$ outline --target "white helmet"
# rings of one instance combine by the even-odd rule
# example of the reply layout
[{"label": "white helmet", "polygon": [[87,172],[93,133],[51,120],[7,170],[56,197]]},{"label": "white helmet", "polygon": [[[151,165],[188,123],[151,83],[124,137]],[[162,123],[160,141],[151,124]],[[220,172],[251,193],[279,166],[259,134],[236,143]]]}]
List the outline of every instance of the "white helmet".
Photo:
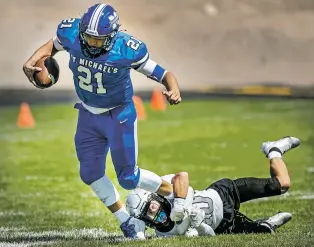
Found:
[{"label": "white helmet", "polygon": [[128,196],[126,202],[126,208],[130,215],[136,218],[143,220],[148,227],[155,228],[160,231],[164,229],[172,229],[174,222],[171,221],[170,216],[171,209],[171,205],[168,200],[161,196],[141,189],[136,189],[131,191]]}]

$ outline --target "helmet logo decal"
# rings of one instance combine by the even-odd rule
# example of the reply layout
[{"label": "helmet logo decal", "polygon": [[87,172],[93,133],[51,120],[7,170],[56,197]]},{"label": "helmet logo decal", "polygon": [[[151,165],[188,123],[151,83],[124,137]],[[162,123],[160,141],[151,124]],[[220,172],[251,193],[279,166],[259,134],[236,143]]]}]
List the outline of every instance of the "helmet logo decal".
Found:
[{"label": "helmet logo decal", "polygon": [[112,28],[115,29],[117,28],[118,16],[116,12],[114,12],[112,16],[111,14],[108,18],[111,24],[112,24]]}]

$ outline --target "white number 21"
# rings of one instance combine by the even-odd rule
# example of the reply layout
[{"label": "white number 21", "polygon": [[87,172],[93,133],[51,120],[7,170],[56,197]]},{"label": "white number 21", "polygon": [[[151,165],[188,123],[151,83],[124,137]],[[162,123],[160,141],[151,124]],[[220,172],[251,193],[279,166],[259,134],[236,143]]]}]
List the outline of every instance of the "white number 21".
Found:
[{"label": "white number 21", "polygon": [[[79,81],[79,85],[81,89],[91,92],[93,92],[93,85],[91,84],[92,80],[92,72],[88,68],[81,66],[79,66],[78,69],[79,72],[85,74],[85,76],[79,75],[78,77]],[[93,76],[96,80],[97,84],[97,88],[96,93],[99,94],[106,94],[106,88],[104,88],[102,80],[102,72],[98,72],[93,75]]]}]

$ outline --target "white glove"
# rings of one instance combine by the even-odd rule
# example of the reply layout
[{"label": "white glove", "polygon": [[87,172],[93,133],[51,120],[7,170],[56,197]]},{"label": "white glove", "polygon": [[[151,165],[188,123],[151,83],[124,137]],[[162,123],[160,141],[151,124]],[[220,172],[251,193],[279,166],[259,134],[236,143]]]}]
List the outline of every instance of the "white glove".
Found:
[{"label": "white glove", "polygon": [[185,207],[185,199],[181,198],[175,198],[174,201],[174,206],[171,211],[170,215],[170,219],[175,222],[179,222],[183,220],[188,213],[187,211],[188,211]]},{"label": "white glove", "polygon": [[189,216],[189,218],[190,216],[191,226],[196,228],[200,226],[200,224],[204,221],[205,217],[205,212],[201,209],[196,206],[193,206],[193,207]]}]

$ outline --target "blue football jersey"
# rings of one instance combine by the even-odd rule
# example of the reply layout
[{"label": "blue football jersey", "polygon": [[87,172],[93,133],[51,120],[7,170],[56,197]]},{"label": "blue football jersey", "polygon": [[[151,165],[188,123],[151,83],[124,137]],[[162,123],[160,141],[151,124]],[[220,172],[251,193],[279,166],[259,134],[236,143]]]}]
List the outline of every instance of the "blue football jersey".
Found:
[{"label": "blue football jersey", "polygon": [[79,25],[80,19],[67,19],[60,23],[57,30],[57,37],[59,43],[70,55],[69,67],[73,74],[73,78],[76,92],[81,101],[90,106],[100,108],[108,108],[117,106],[131,101],[133,94],[133,88],[130,76],[130,69],[139,67],[149,59],[147,48],[144,42],[136,39],[128,34],[123,32],[119,32],[113,47],[110,51],[96,58],[92,59],[84,55],[81,49],[79,38]]}]

